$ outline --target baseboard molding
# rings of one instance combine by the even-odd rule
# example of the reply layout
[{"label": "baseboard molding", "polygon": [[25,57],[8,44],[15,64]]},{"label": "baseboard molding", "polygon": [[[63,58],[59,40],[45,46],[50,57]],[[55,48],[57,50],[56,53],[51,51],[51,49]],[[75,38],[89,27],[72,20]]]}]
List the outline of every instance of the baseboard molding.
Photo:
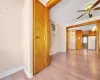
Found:
[{"label": "baseboard molding", "polygon": [[61,53],[66,53],[66,51],[64,52],[65,51],[61,52],[50,52],[50,56]]},{"label": "baseboard molding", "polygon": [[9,70],[2,73],[0,73],[0,79],[10,75],[19,71],[24,69],[24,66],[22,66],[12,69]]},{"label": "baseboard molding", "polygon": [[33,74],[28,71],[27,70],[24,66],[24,71],[29,79],[33,77]]},{"label": "baseboard molding", "polygon": [[57,54],[54,52],[50,52],[50,56],[55,55],[53,54]]},{"label": "baseboard molding", "polygon": [[33,77],[32,73],[28,72],[26,68],[23,66],[18,67],[13,69],[11,69],[2,73],[0,73],[0,79],[6,77],[15,73],[21,70],[25,70],[24,71],[29,79]]}]

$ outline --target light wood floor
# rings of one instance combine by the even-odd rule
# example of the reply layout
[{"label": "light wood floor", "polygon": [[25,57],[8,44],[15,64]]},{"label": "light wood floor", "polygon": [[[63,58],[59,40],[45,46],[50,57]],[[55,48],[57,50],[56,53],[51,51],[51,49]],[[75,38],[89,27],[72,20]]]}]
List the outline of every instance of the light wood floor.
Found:
[{"label": "light wood floor", "polygon": [[[36,75],[31,79],[30,80],[100,80],[100,57],[97,56],[95,51],[79,50],[75,51],[77,50],[71,50],[67,53],[59,53],[55,55],[51,56],[51,62],[50,66],[46,68]],[[21,71],[5,78],[1,79],[2,80],[29,80],[24,73],[25,72]]]}]

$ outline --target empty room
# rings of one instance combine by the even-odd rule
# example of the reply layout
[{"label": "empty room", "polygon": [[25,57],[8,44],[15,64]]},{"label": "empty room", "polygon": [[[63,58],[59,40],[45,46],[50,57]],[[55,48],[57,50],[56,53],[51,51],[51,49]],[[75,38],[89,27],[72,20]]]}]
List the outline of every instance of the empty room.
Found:
[{"label": "empty room", "polygon": [[0,0],[0,80],[100,80],[100,0]]}]

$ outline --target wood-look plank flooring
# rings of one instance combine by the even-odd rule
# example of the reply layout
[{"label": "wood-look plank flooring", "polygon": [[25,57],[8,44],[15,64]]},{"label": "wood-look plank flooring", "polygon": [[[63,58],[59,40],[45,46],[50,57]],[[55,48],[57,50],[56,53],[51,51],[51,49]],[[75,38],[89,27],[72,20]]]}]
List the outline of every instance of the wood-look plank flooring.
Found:
[{"label": "wood-look plank flooring", "polygon": [[51,57],[51,62],[50,66],[49,66],[33,77],[34,78],[29,79],[26,77],[23,71],[21,71],[5,78],[1,79],[2,80],[100,80],[100,57],[98,57],[95,51],[87,50],[89,51],[85,50],[69,50],[69,52],[67,53],[59,53],[52,56]]}]

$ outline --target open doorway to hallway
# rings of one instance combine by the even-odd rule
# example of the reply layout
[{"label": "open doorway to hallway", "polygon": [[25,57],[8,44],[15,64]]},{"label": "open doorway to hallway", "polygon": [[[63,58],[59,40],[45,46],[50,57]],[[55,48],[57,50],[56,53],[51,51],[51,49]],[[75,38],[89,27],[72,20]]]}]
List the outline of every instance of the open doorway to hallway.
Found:
[{"label": "open doorway to hallway", "polygon": [[97,50],[96,51],[97,48],[96,43],[97,45],[96,40],[97,42],[96,38],[97,40],[96,36],[97,38],[96,34],[96,30],[97,28],[96,24],[92,24],[83,26],[76,27],[72,27],[68,29],[68,51],[72,52],[70,51],[77,51],[75,52],[80,53],[81,51],[82,55],[98,55],[96,54]]},{"label": "open doorway to hallway", "polygon": [[88,35],[83,35],[82,38],[82,48],[84,49],[88,49]]}]

